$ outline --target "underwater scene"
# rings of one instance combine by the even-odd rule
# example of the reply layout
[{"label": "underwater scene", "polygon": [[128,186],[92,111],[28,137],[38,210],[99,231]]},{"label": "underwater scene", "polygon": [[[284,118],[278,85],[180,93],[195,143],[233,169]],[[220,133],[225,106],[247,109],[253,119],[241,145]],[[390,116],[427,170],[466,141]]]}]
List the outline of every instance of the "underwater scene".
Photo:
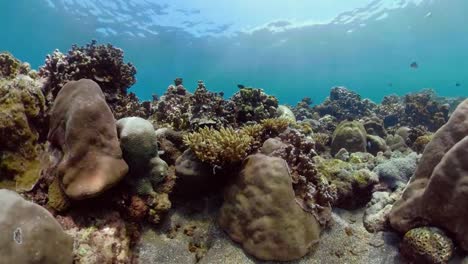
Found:
[{"label": "underwater scene", "polygon": [[0,42],[0,264],[275,264],[368,264],[468,264],[468,21],[466,0],[297,0],[293,1],[241,0],[1,0],[0,8],[2,36]]}]

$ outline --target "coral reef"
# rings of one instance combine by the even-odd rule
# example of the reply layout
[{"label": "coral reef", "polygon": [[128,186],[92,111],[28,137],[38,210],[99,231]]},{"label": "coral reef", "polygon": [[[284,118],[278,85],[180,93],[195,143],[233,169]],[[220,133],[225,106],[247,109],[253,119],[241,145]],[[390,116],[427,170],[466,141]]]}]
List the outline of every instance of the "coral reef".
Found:
[{"label": "coral reef", "polygon": [[448,118],[449,110],[449,106],[441,104],[435,101],[433,92],[429,90],[430,91],[423,91],[419,93],[405,95],[404,102],[405,107],[404,112],[405,114],[403,122],[406,125],[422,125],[430,131],[435,131],[447,122]]},{"label": "coral reef", "polygon": [[401,232],[406,232],[415,227],[422,225],[438,226],[451,233],[462,249],[468,250],[468,230],[465,224],[468,206],[467,201],[466,184],[468,173],[466,158],[468,154],[468,100],[464,100],[457,108],[451,116],[448,122],[435,133],[431,142],[427,145],[414,176],[405,191],[402,197],[394,206],[389,217],[391,226]]},{"label": "coral reef", "polygon": [[0,239],[0,253],[2,263],[49,263],[53,264],[72,263],[73,256],[72,252],[73,246],[73,239],[65,233],[60,225],[49,212],[40,206],[24,199],[16,193],[8,190],[0,189],[0,198],[2,205],[0,208],[0,225],[2,232]]},{"label": "coral reef", "polygon": [[229,125],[237,127],[236,119],[237,109],[233,101],[223,99],[223,93],[215,93],[208,91],[203,81],[199,81],[194,94],[189,93],[184,87],[181,78],[177,78],[174,85],[170,85],[165,93],[156,103],[154,114],[150,119],[153,120],[162,126],[170,127],[176,130],[185,130],[189,129],[194,130],[205,127],[218,128]]},{"label": "coral reef", "polygon": [[193,95],[191,105],[192,105],[190,123],[190,127],[195,130],[205,126],[209,126],[219,128],[222,126],[231,125],[235,125],[236,119],[236,107],[233,102],[222,98],[222,94],[214,93],[208,91],[203,81],[199,81],[198,86]]},{"label": "coral reef", "polygon": [[335,87],[331,89],[330,96],[321,104],[314,107],[314,110],[320,114],[320,116],[331,115],[338,119],[338,121],[343,121],[348,119],[352,119],[356,120],[366,116],[371,116],[373,111],[376,108],[376,104],[367,99],[361,99],[361,96],[354,92],[344,87]]},{"label": "coral reef", "polygon": [[110,107],[117,119],[126,116],[133,115],[139,113],[144,113],[144,118],[149,114],[145,112],[144,107],[139,104],[138,100],[134,94],[127,94],[127,89],[136,82],[135,76],[136,72],[136,68],[130,63],[125,63],[123,57],[123,51],[109,44],[105,45],[99,45],[94,41],[82,47],[73,45],[66,55],[57,50],[46,56],[45,65],[40,68],[39,75],[47,79],[44,89],[48,100],[51,104],[63,86],[69,81],[76,81],[84,78],[93,80],[100,86]]},{"label": "coral reef", "polygon": [[122,158],[122,152],[119,145],[115,120],[105,100],[99,85],[91,80],[84,79],[69,82],[59,91],[51,111],[50,127],[48,138],[52,147],[63,151],[63,156],[58,165],[57,174],[65,193],[69,198],[78,200],[96,196],[117,183],[125,176],[128,170],[128,166]]},{"label": "coral reef", "polygon": [[175,80],[176,85],[170,85],[167,89],[164,95],[156,102],[155,107],[154,114],[149,118],[154,122],[163,127],[166,126],[170,127],[176,130],[184,130],[190,128],[191,110],[191,99],[193,95],[186,90],[182,84],[181,78]]},{"label": "coral reef", "polygon": [[127,179],[130,184],[135,187],[136,193],[143,195],[149,195],[154,193],[154,187],[159,183],[164,180],[168,173],[168,165],[164,160],[160,159],[158,155],[157,136],[151,123],[148,121],[139,117],[127,117],[117,121],[117,130],[124,159],[129,167],[129,175]]},{"label": "coral reef", "polygon": [[[26,72],[10,69],[7,76],[0,75],[0,139],[0,182],[0,187],[15,189],[20,192],[25,191],[29,191],[37,181],[40,175],[41,157],[44,148],[45,134],[47,131],[46,108],[44,95],[41,91],[41,85],[39,81],[28,76]],[[10,55],[6,55],[2,53],[0,56],[0,60],[8,60],[0,63],[8,63],[4,65],[0,64],[0,67],[19,67],[20,62]],[[9,65],[12,63],[16,65]]]},{"label": "coral reef", "polygon": [[448,263],[454,253],[454,247],[453,243],[442,230],[434,227],[423,227],[417,228],[411,230],[406,233],[400,246],[401,253],[409,260],[415,263],[424,263],[439,264]]},{"label": "coral reef", "polygon": [[[184,86],[182,78],[176,78],[161,97],[154,95],[152,101],[141,102],[128,89],[136,82],[134,65],[124,62],[123,51],[111,45],[100,45],[93,41],[84,47],[74,46],[66,55],[57,51],[46,57],[45,65],[37,72],[8,53],[0,53],[0,187],[15,190],[32,203],[9,191],[1,190],[0,226],[6,221],[7,235],[0,239],[1,262],[18,263],[140,263],[248,263],[298,260],[302,263],[364,263],[405,262],[402,257],[413,263],[444,263],[461,261],[468,250],[467,207],[468,99],[455,110],[453,106],[462,99],[439,97],[427,90],[401,96],[387,95],[379,105],[343,87],[334,87],[323,103],[313,106],[311,99],[306,97],[293,108],[279,104],[278,100],[259,89],[238,85],[239,90],[228,99],[223,92],[211,92],[201,80],[191,94]],[[39,239],[28,239],[28,232],[37,232],[36,238],[46,236],[50,243],[38,243]],[[34,228],[23,219],[34,219],[39,228]],[[29,244],[36,254],[30,254]]]},{"label": "coral reef", "polygon": [[367,136],[366,131],[364,127],[360,122],[356,121],[343,121],[336,129],[332,135],[331,150],[332,155],[336,154],[339,150],[343,148],[350,152],[366,152],[367,143],[366,136]]},{"label": "coral reef", "polygon": [[236,117],[237,123],[242,124],[247,122],[252,121],[258,122],[264,119],[270,118],[274,118],[276,115],[278,104],[278,100],[273,96],[267,95],[262,89],[252,88],[248,88],[244,87],[234,94],[231,99],[234,103],[236,105],[237,113]]},{"label": "coral reef", "polygon": [[225,201],[220,211],[219,224],[229,235],[235,241],[240,243],[246,252],[262,260],[288,261],[300,258],[309,252],[318,241],[320,232],[320,226],[314,216],[302,210],[300,206],[296,203],[291,178],[285,161],[280,158],[270,157],[261,154],[257,154],[248,157],[240,174],[233,185],[229,187],[225,194]]},{"label": "coral reef", "polygon": [[309,97],[305,97],[293,108],[291,109],[293,112],[297,120],[302,120],[311,119],[315,117],[314,115],[314,111],[312,106],[312,99]]}]

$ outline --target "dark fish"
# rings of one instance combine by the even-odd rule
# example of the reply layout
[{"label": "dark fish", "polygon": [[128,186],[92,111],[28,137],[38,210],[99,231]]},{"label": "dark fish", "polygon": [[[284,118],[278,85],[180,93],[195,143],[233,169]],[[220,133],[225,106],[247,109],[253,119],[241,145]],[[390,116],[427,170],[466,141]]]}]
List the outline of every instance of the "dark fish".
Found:
[{"label": "dark fish", "polygon": [[410,65],[411,68],[417,69],[419,67],[417,62],[412,62]]},{"label": "dark fish", "polygon": [[240,89],[246,88],[245,87],[245,85],[239,84],[236,86]]},{"label": "dark fish", "polygon": [[457,82],[455,85],[457,87],[461,86],[461,84]]},{"label": "dark fish", "polygon": [[388,83],[388,86],[392,87],[394,85],[392,83]]}]

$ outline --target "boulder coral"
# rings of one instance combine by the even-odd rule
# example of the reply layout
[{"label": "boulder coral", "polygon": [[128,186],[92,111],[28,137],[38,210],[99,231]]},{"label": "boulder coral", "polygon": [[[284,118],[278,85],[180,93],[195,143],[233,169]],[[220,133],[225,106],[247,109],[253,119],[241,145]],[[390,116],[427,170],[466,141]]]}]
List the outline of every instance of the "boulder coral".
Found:
[{"label": "boulder coral", "polygon": [[71,264],[73,260],[73,238],[67,235],[60,225],[48,211],[40,206],[24,199],[19,195],[12,191],[0,189],[0,200],[3,204],[0,208],[0,229],[2,233],[0,237],[0,249],[1,263],[30,263]]},{"label": "boulder coral", "polygon": [[277,108],[277,117],[279,118],[286,119],[293,123],[296,122],[296,118],[293,112],[288,106],[284,105],[279,105]]},{"label": "boulder coral", "polygon": [[409,231],[405,234],[400,246],[400,253],[413,263],[443,264],[449,262],[454,253],[454,245],[450,238],[440,229],[433,227],[423,227],[419,228],[416,228]]},{"label": "boulder coral", "polygon": [[229,186],[225,193],[225,200],[219,215],[219,224],[233,240],[241,244],[245,251],[261,260],[288,261],[298,259],[307,254],[318,241],[320,233],[320,226],[315,217],[302,209],[296,202],[291,179],[286,162],[280,158],[266,156],[262,154],[257,154],[248,157],[244,163],[242,171],[233,185]]},{"label": "boulder coral", "polygon": [[343,121],[335,130],[332,136],[331,151],[333,155],[337,153],[341,148],[345,148],[349,152],[366,152],[367,143],[366,136],[367,136],[366,131],[364,127],[360,122],[356,121]]},{"label": "boulder coral", "polygon": [[152,124],[148,121],[139,117],[127,117],[117,121],[117,129],[120,140],[120,145],[123,152],[123,157],[129,167],[129,174],[128,181],[136,187],[136,191],[140,194],[150,194],[154,192],[154,187],[165,179],[168,173],[168,166],[166,162],[159,158],[157,136]]},{"label": "boulder coral", "polygon": [[389,217],[391,226],[400,232],[404,232],[421,225],[429,225],[442,228],[453,235],[459,246],[464,250],[468,250],[468,227],[465,222],[468,215],[468,194],[467,190],[468,178],[468,100],[464,100],[457,108],[451,116],[448,122],[435,133],[432,140],[426,147],[414,176],[407,187],[401,199],[395,203]]},{"label": "boulder coral", "polygon": [[78,200],[96,196],[117,183],[127,174],[128,167],[122,157],[122,152],[119,145],[115,120],[106,102],[103,94],[98,84],[91,80],[84,79],[69,82],[59,92],[51,110],[50,127],[48,138],[52,147],[60,150],[64,153],[57,167],[57,173],[64,191],[69,198]]}]

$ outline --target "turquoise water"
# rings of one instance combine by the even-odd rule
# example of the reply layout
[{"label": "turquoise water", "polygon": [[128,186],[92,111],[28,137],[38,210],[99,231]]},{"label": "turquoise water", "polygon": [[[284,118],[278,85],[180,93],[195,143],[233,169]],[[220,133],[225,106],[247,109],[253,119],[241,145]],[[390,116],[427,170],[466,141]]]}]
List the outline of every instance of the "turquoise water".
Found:
[{"label": "turquoise water", "polygon": [[[177,75],[183,77],[185,86],[193,90],[197,80],[203,79],[210,90],[223,91],[229,95],[237,90],[237,84],[264,88],[269,93],[277,96],[284,103],[294,104],[303,97],[307,96],[318,102],[327,96],[332,86],[342,85],[358,92],[363,96],[379,102],[383,96],[393,93],[402,94],[426,88],[433,88],[442,96],[468,96],[468,17],[465,12],[468,8],[468,0],[445,0],[351,1],[336,14],[327,11],[328,20],[317,23],[305,23],[309,17],[307,10],[301,10],[300,4],[296,4],[297,10],[278,14],[277,10],[268,18],[269,6],[254,7],[241,0],[235,10],[218,6],[213,10],[209,10],[209,1],[196,1],[202,9],[175,9],[170,3],[154,0],[108,1],[88,0],[84,1],[62,0],[5,0],[0,3],[1,33],[0,50],[6,50],[36,68],[43,64],[45,55],[57,48],[64,52],[74,43],[82,45],[94,39],[101,43],[112,43],[125,51],[127,61],[134,63],[138,69],[137,84],[130,89],[142,99],[150,99],[152,94],[161,94]],[[243,21],[255,16],[255,11],[263,21],[249,20],[250,26],[240,25],[237,21]],[[310,20],[320,17],[321,11],[310,9]],[[417,62],[418,68],[409,67],[412,62]],[[173,1],[183,5],[183,0]],[[170,10],[178,10],[176,15]],[[270,23],[262,23],[270,19]]]}]

